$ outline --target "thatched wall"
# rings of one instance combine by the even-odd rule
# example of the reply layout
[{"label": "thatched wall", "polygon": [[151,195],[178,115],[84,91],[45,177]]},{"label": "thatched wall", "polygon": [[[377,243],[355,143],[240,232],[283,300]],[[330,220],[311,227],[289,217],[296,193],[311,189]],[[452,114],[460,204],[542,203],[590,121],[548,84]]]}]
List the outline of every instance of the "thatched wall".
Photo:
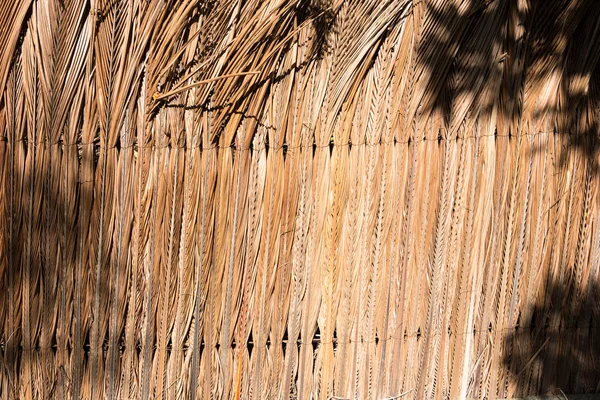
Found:
[{"label": "thatched wall", "polygon": [[487,398],[600,391],[600,276],[600,136],[598,132],[600,81],[600,5],[595,1],[334,0],[328,1],[6,0],[0,8],[0,398],[332,398]]}]

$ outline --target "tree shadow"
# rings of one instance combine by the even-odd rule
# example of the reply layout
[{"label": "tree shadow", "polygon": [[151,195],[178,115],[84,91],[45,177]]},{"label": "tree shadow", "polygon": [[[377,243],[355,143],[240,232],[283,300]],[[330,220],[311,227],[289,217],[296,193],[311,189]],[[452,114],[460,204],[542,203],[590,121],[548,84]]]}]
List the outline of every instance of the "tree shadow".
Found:
[{"label": "tree shadow", "polygon": [[[413,7],[422,7],[421,36],[416,45],[417,57],[416,64],[422,71],[424,91],[421,113],[424,117],[439,112],[452,137],[467,118],[496,116],[496,135],[508,136],[545,132],[566,136],[566,142],[589,160],[597,174],[599,165],[600,141],[596,122],[598,114],[600,93],[600,51],[600,31],[598,24],[600,17],[600,3],[595,0],[532,0],[526,1],[470,0],[461,4],[424,0]],[[591,140],[569,137],[578,135],[591,136]]]},{"label": "tree shadow", "polygon": [[[75,119],[63,135],[52,135],[49,129],[41,129],[44,120],[33,122],[32,113],[28,108],[19,57],[15,57],[6,88],[0,100],[0,227],[0,353],[0,395],[5,394],[7,398],[43,397],[48,398],[66,398],[75,386],[80,387],[90,351],[90,327],[94,319],[99,320],[91,311],[90,291],[97,293],[103,307],[114,297],[114,288],[107,276],[117,267],[112,259],[103,263],[102,279],[93,279],[91,266],[95,264],[97,248],[90,244],[92,213],[98,202],[93,180],[98,162],[93,132],[85,137],[73,133],[81,131],[83,120]],[[72,103],[71,116],[81,118],[82,97],[78,96]],[[100,328],[98,347],[103,347],[108,337],[107,330]]]},{"label": "tree shadow", "polygon": [[[466,123],[476,119],[492,123],[496,136],[512,137],[542,133],[552,136],[560,144],[554,161],[557,168],[568,169],[574,152],[589,169],[592,179],[597,179],[600,172],[600,138],[598,122],[600,113],[600,2],[592,0],[469,0],[463,2],[413,1],[416,57],[415,66],[421,90],[414,104],[423,104],[412,117],[441,117],[449,138],[455,138]],[[550,279],[534,299],[527,299],[517,324],[505,336],[501,356],[510,387],[508,392],[520,396],[554,393],[600,393],[600,338],[598,334],[600,311],[600,284],[597,280],[577,281],[573,276],[563,279]],[[547,151],[538,147],[533,151]]]},{"label": "tree shadow", "polygon": [[[0,224],[5,228],[0,236],[0,329],[0,368],[5,382],[0,382],[0,390],[17,399],[28,395],[28,391],[48,398],[63,398],[73,391],[73,385],[81,386],[83,366],[87,364],[90,347],[90,327],[94,318],[100,318],[92,313],[89,290],[97,293],[104,308],[115,294],[111,280],[106,278],[117,267],[112,259],[103,264],[102,279],[97,280],[92,277],[96,249],[81,244],[90,241],[90,225],[97,195],[91,183],[96,163],[93,144],[50,142],[48,138],[32,136],[9,123],[7,131],[0,135],[0,188]],[[104,327],[99,329],[99,346],[105,346],[109,336]],[[77,369],[79,377],[70,374]]]},{"label": "tree shadow", "polygon": [[520,318],[517,328],[505,337],[503,364],[510,374],[510,384],[516,385],[517,395],[524,396],[533,394],[584,393],[600,393],[600,342],[598,322],[600,318],[600,285],[596,279],[578,284],[555,281],[549,282],[538,295],[537,300],[527,306]]}]

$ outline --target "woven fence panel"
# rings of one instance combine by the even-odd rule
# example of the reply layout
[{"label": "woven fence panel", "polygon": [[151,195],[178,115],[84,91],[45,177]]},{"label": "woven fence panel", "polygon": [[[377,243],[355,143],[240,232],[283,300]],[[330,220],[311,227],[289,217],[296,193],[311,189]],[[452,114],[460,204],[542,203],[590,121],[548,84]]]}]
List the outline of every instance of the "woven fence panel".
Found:
[{"label": "woven fence panel", "polygon": [[[63,1],[8,1],[0,5],[1,70],[0,135],[0,398],[332,399],[416,399],[505,398],[554,393],[600,392],[600,150],[597,63],[597,6],[583,1],[522,10],[524,2],[411,2],[401,1],[273,2]],[[524,41],[521,22],[533,39]]]}]

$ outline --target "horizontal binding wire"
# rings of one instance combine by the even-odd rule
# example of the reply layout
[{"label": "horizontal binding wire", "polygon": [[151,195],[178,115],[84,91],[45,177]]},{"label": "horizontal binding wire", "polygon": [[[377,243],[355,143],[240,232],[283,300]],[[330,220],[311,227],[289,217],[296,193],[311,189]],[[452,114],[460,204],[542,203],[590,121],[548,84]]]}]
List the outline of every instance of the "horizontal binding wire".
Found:
[{"label": "horizontal binding wire", "polygon": [[[427,339],[439,338],[444,334],[438,333],[426,335],[415,332],[398,335],[391,335],[373,340],[361,340],[355,341],[351,339],[346,341],[340,340],[338,337],[328,341],[323,340],[319,337],[315,337],[311,340],[306,342],[301,339],[295,340],[296,345],[327,345],[332,344],[336,345],[363,344],[375,344],[392,340],[412,338]],[[447,335],[457,336],[476,335],[483,333],[505,333],[516,329],[517,328],[526,329],[531,328],[527,326],[521,327],[514,326],[512,327],[497,329],[493,328],[477,329],[470,331],[443,333]],[[251,340],[243,345],[250,345],[254,348],[268,348],[274,345],[284,344],[288,345],[290,341],[285,339],[277,342],[267,341],[264,345],[256,343]],[[55,345],[43,347],[39,346],[28,348],[19,345],[16,351],[27,352],[36,352],[41,351],[54,350],[59,348]],[[190,350],[191,346],[187,345],[179,349],[174,348],[170,346],[165,347],[153,346],[154,351],[163,350],[174,352],[177,351],[184,352]],[[541,336],[542,339],[549,335],[556,333],[576,333],[577,329],[562,330],[552,329],[542,329],[548,334]],[[84,352],[88,353],[93,349],[89,344],[82,347]],[[584,329],[590,331],[600,330],[600,326],[591,326]],[[111,346],[107,343],[103,343],[96,348],[101,349],[106,349]],[[222,348],[221,343],[217,342],[213,345],[213,348]],[[132,348],[141,348],[142,342],[137,342]],[[116,346],[124,351],[128,348],[123,344]],[[3,342],[0,346],[0,351],[4,352],[6,347]],[[233,341],[229,347],[236,348],[237,344]],[[205,342],[201,341],[200,347],[205,347]],[[74,349],[70,346],[66,347],[70,350]]]},{"label": "horizontal binding wire", "polygon": [[[543,135],[558,134],[557,132],[546,132],[540,131],[540,132],[517,135],[505,135],[497,134],[458,136],[451,138],[428,138],[424,137],[420,140],[411,139],[400,141],[396,140],[384,141],[379,141],[375,143],[367,143],[366,141],[357,143],[331,143],[324,145],[318,145],[314,142],[311,144],[301,144],[297,146],[264,144],[257,149],[250,147],[241,147],[234,144],[226,146],[216,144],[210,147],[194,146],[174,146],[170,144],[162,146],[153,145],[141,146],[136,143],[126,146],[122,145],[116,146],[102,146],[97,141],[87,142],[78,142],[65,144],[61,141],[51,142],[50,146],[70,147],[75,146],[87,146],[92,145],[96,148],[105,150],[138,148],[147,149],[180,149],[187,150],[198,149],[205,151],[216,149],[234,149],[238,151],[244,151],[265,149],[276,150],[287,149],[287,151],[299,149],[339,147],[371,147],[408,144],[419,141],[426,142],[458,142],[462,140],[468,140],[481,139],[493,137],[498,138],[504,138],[535,137]],[[15,143],[26,142],[26,138],[9,141],[7,136],[1,136],[0,141]],[[46,145],[50,142],[46,140],[41,142],[32,142],[32,146],[36,147]],[[570,135],[568,136],[597,136],[591,133]]]}]

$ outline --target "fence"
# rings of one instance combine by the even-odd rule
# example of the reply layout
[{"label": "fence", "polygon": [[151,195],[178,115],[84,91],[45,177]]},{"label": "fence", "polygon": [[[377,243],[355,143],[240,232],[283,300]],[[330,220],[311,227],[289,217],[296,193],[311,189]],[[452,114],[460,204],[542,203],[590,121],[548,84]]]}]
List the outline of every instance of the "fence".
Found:
[{"label": "fence", "polygon": [[[572,2],[566,9],[559,0],[542,9],[505,2],[309,2],[119,2],[41,1],[6,2],[0,6],[2,48],[0,130],[0,398],[397,398],[492,398],[543,394],[558,389],[573,393],[600,392],[600,344],[598,340],[600,244],[599,116],[595,19],[600,12],[593,2]],[[523,40],[520,22],[532,33]]]}]

